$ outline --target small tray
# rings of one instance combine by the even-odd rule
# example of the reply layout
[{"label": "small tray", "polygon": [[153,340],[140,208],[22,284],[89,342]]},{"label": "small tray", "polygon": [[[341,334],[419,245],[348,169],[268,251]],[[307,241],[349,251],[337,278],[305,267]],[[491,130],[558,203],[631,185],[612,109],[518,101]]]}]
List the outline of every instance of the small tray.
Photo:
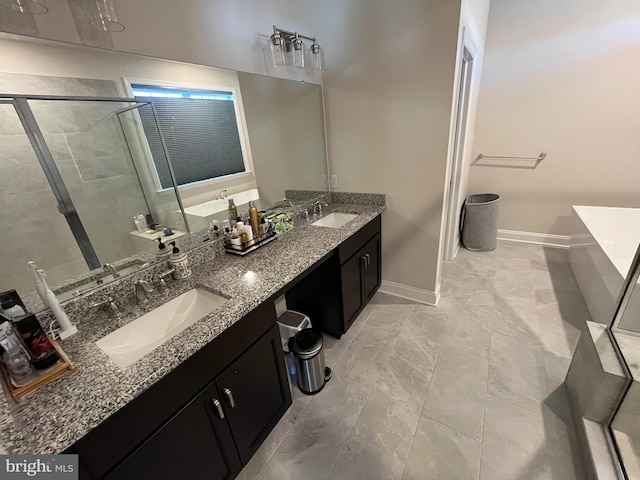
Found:
[{"label": "small tray", "polygon": [[12,382],[6,365],[0,361],[0,368],[9,392],[12,397],[16,402],[20,402],[24,396],[32,392],[43,385],[49,383],[62,375],[67,371],[73,370],[73,365],[64,351],[57,342],[49,337],[51,343],[59,355],[60,359],[57,364],[45,370],[39,375],[24,386],[18,387],[14,386]]},{"label": "small tray", "polygon": [[276,239],[277,235],[274,233],[264,238],[245,248],[245,247],[236,248],[235,246],[231,245],[225,245],[225,251],[231,254],[240,256],[244,256],[252,252]]}]

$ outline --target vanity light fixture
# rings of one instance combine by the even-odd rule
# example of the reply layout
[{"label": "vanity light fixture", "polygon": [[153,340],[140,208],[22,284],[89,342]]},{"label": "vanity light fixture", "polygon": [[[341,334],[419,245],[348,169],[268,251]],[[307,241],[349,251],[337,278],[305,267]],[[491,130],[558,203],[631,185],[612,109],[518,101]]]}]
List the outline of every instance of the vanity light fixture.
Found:
[{"label": "vanity light fixture", "polygon": [[49,10],[44,3],[33,0],[0,0],[0,6],[11,10],[15,12],[23,14],[38,15],[42,15],[47,14]]},{"label": "vanity light fixture", "polygon": [[121,23],[118,20],[114,5],[112,0],[94,0],[96,12],[97,15],[91,20],[89,22],[90,26],[98,30],[106,32],[121,32],[125,30],[125,26]]},{"label": "vanity light fixture", "polygon": [[[297,32],[293,32],[279,28],[274,25],[272,34],[269,42],[272,62],[274,67],[282,67],[291,65],[299,69],[303,69],[309,65],[316,70],[323,70],[324,66],[323,63],[322,50],[317,42],[315,37],[310,37]],[[313,42],[308,52],[305,49],[303,38]],[[308,55],[310,62],[307,62]]]}]

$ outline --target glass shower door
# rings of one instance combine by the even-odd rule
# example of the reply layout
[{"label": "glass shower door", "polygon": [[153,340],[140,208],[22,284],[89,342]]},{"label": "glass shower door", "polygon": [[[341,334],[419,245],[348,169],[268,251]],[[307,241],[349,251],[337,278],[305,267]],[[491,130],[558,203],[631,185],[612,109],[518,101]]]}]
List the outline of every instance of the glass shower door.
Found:
[{"label": "glass shower door", "polygon": [[16,289],[20,292],[33,291],[33,278],[28,274],[27,261],[34,260],[38,266],[47,270],[50,282],[54,284],[87,271],[87,265],[65,218],[57,209],[58,203],[17,113],[12,100],[0,101],[0,226],[0,256],[3,260],[2,274],[0,278],[0,291]]}]

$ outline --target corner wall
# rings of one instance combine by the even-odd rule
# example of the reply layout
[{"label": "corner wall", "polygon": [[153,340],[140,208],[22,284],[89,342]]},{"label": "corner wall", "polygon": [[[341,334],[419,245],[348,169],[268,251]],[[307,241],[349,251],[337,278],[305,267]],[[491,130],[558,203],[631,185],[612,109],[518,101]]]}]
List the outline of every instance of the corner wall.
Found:
[{"label": "corner wall", "polygon": [[638,133],[640,105],[640,65],[636,60],[640,55],[640,3],[633,0],[606,0],[586,3],[582,0],[519,2],[508,0],[492,0],[473,151],[473,158],[480,154],[536,156],[544,150],[548,155],[535,170],[513,168],[472,166],[468,193],[493,192],[503,195],[498,227],[502,229],[569,236],[572,232],[570,217],[572,204],[640,207],[638,180],[640,176],[640,137]]},{"label": "corner wall", "polygon": [[383,289],[432,303],[436,300],[445,187],[448,172],[449,144],[461,8],[460,2],[431,1],[403,2],[402,6],[361,1],[352,2],[331,23],[350,25],[349,29],[338,31],[331,49],[337,65],[326,73],[324,80],[325,105],[328,124],[329,153],[331,174],[337,174],[342,191],[387,193],[387,210],[383,216]]}]

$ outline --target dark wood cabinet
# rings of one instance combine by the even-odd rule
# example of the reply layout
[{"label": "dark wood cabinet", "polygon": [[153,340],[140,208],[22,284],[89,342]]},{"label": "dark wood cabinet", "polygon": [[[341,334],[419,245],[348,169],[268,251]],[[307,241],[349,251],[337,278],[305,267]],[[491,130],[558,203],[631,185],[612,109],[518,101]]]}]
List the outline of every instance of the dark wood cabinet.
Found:
[{"label": "dark wood cabinet", "polygon": [[380,234],[378,233],[372,238],[341,267],[343,309],[345,324],[345,331],[349,328],[355,319],[379,288],[381,281],[381,264],[380,260],[381,250]]},{"label": "dark wood cabinet", "polygon": [[362,294],[363,288],[363,273],[366,263],[366,258],[359,252],[341,266],[341,289],[343,308],[343,316],[345,324],[344,331],[348,329],[357,315],[365,307],[365,300]]},{"label": "dark wood cabinet", "polygon": [[106,480],[172,480],[178,478],[223,480],[234,478],[261,444],[291,403],[286,374],[281,368],[281,347],[278,327],[274,326],[262,337],[221,373],[218,377],[121,463],[107,476]]},{"label": "dark wood cabinet", "polygon": [[381,235],[378,234],[368,242],[363,248],[363,253],[366,259],[366,265],[363,273],[364,279],[363,291],[365,300],[365,304],[369,302],[380,286],[381,282]]},{"label": "dark wood cabinet", "polygon": [[213,383],[190,402],[146,442],[105,478],[109,480],[176,479],[180,478],[222,480],[233,479],[242,467],[233,443],[231,431],[226,421],[217,418],[213,402],[219,399],[217,385]]},{"label": "dark wood cabinet", "polygon": [[287,308],[309,315],[314,328],[337,338],[347,331],[355,319],[379,288],[381,281],[381,217],[378,216],[344,241],[333,253],[332,257],[313,267],[313,271],[306,273],[304,278],[286,291]]},{"label": "dark wood cabinet", "polygon": [[290,403],[288,381],[285,374],[280,371],[278,357],[282,355],[280,338],[278,328],[274,326],[271,332],[263,337],[225,370],[216,380],[220,398],[223,403],[222,409],[230,426],[237,450],[243,465],[247,463],[280,418]]}]

